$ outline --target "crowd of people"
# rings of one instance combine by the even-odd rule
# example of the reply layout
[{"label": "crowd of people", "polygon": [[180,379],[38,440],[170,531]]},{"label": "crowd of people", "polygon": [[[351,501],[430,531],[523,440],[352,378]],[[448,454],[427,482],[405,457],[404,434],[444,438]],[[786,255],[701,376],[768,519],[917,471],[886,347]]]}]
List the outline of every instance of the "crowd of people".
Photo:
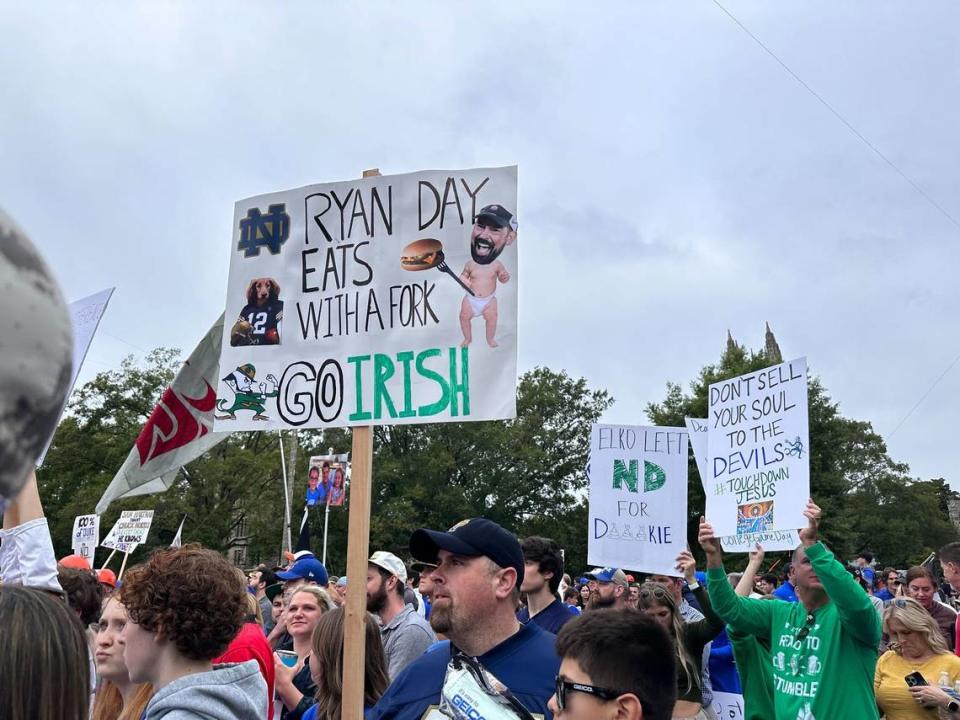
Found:
[{"label": "crowd of people", "polygon": [[[701,519],[699,543],[707,559],[703,573],[688,550],[676,557],[675,575],[629,573],[614,567],[596,568],[575,579],[565,573],[563,551],[555,541],[540,536],[520,539],[490,519],[472,518],[446,530],[416,529],[402,557],[385,549],[371,553],[363,582],[367,602],[363,699],[365,718],[600,718],[716,720],[711,698],[716,691],[742,695],[744,718],[803,720],[822,718],[960,718],[960,659],[957,655],[957,617],[948,588],[960,589],[960,542],[947,545],[938,553],[945,583],[942,587],[928,565],[878,571],[869,553],[845,565],[819,540],[820,508],[810,502],[799,546],[780,575],[762,571],[765,555],[758,545],[744,568],[728,573],[710,524]],[[333,577],[309,550],[293,554],[285,567],[259,566],[243,574],[218,553],[195,545],[158,549],[119,579],[110,571],[95,572],[81,556],[55,560],[34,477],[5,512],[0,548],[0,625],[5,631],[0,674],[18,681],[0,683],[0,717],[114,720],[223,718],[331,720],[342,716],[342,674],[347,577]]]},{"label": "crowd of people", "polygon": [[287,555],[286,565],[239,570],[217,552],[194,544],[158,549],[119,577],[75,554],[56,560],[35,477],[32,472],[16,498],[6,504],[0,536],[0,623],[5,641],[0,648],[0,718],[127,720],[227,719],[334,720],[344,715],[342,677],[346,595],[357,582],[366,596],[363,710],[367,720],[449,718],[664,720],[715,720],[714,693],[741,694],[744,718],[790,720],[960,718],[960,665],[957,614],[951,599],[960,588],[960,542],[939,550],[942,583],[927,562],[904,570],[878,567],[868,552],[846,565],[819,539],[820,508],[809,502],[800,545],[778,575],[758,545],[744,567],[728,572],[711,525],[701,518],[698,541],[707,561],[702,573],[689,549],[678,554],[672,574],[631,573],[616,567],[595,568],[574,579],[565,570],[563,548],[549,537],[518,537],[490,519],[472,518],[445,530],[414,530],[406,547],[377,550],[370,555],[365,578],[333,577],[309,549]]}]

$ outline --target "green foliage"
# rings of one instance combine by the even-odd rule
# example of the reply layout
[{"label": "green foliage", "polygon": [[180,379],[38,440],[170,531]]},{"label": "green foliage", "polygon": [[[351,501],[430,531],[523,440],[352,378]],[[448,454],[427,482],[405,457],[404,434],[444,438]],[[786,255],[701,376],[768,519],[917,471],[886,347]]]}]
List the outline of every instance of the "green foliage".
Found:
[{"label": "green foliage", "polygon": [[[587,388],[586,381],[540,367],[522,376],[518,389],[518,417],[511,421],[376,427],[371,545],[406,555],[410,532],[418,527],[446,528],[463,518],[482,515],[498,521],[521,535],[548,534],[566,545],[568,559],[577,569],[586,563],[586,466],[590,426],[612,402],[606,392]],[[236,534],[248,540],[247,564],[279,561],[284,515],[282,477],[277,433],[237,433],[188,466],[174,486],[165,493],[114,501],[101,519],[101,535],[105,535],[123,509],[155,509],[155,517],[147,544],[133,553],[133,563],[154,546],[169,544],[183,516],[187,516],[183,537],[225,552]],[[142,367],[128,357],[119,371],[102,373],[77,391],[38,477],[58,556],[68,553],[73,517],[91,511],[128,453],[164,388],[172,381],[179,363],[176,351],[160,349],[150,354]],[[292,497],[292,538],[295,545],[302,515],[308,463],[311,455],[350,452],[351,432],[337,429],[326,431],[299,431],[296,467],[288,468]],[[333,573],[341,573],[346,563],[347,507],[330,508],[327,563]],[[309,517],[312,549],[320,555],[323,537],[324,508],[314,508]],[[294,437],[288,432],[284,436],[288,448]],[[106,550],[100,550],[97,561],[106,559]]]},{"label": "green foliage", "polygon": [[[824,512],[822,536],[839,557],[851,559],[859,551],[871,550],[881,563],[904,567],[921,561],[934,549],[957,538],[957,530],[950,521],[946,509],[947,500],[952,493],[943,480],[923,482],[910,478],[907,464],[896,463],[888,456],[885,443],[869,423],[843,417],[819,380],[813,377],[808,384],[811,493]],[[690,393],[686,395],[678,384],[669,384],[663,402],[648,404],[647,413],[652,424],[684,427],[684,417],[706,418],[708,410],[708,389],[710,384],[777,364],[762,351],[755,352],[730,342],[717,365],[707,365],[690,385]],[[689,470],[688,506],[690,510],[688,537],[691,547],[697,548],[696,536],[699,517],[704,513],[705,499],[697,468],[691,452]]]},{"label": "green foliage", "polygon": [[[587,515],[585,467],[589,451],[590,427],[613,402],[610,395],[564,373],[536,367],[518,381],[517,417],[512,421],[381,426],[374,429],[373,500],[370,546],[406,555],[410,532],[417,527],[445,528],[466,517],[487,516],[523,536],[537,534],[554,538],[565,548],[568,567],[575,573],[586,567]],[[907,465],[894,462],[870,423],[844,418],[817,378],[809,383],[811,483],[813,496],[824,509],[823,537],[844,558],[871,549],[882,563],[905,568],[958,535],[948,516],[948,505],[956,496],[943,479],[923,482],[910,478]],[[277,433],[237,433],[189,465],[169,492],[114,502],[100,520],[103,536],[123,509],[156,509],[148,544],[135,552],[134,563],[155,546],[168,544],[185,514],[184,538],[226,552],[237,535],[248,544],[246,563],[279,561],[284,519],[283,484]],[[180,364],[178,351],[158,348],[140,364],[128,357],[117,371],[101,373],[76,392],[37,477],[58,555],[67,554],[73,518],[92,509],[127,455],[164,388],[171,382]],[[664,401],[647,406],[648,417],[654,425],[683,427],[685,417],[706,417],[709,384],[775,364],[773,359],[730,342],[717,364],[704,367],[685,393],[680,385],[669,383]],[[284,444],[299,443],[295,467],[289,467],[294,544],[302,515],[307,466],[311,455],[350,452],[352,434],[347,430],[285,432]],[[346,506],[329,511],[328,567],[337,575],[345,568],[348,513]],[[688,540],[696,549],[696,525],[704,507],[704,496],[692,455],[690,461]],[[309,518],[313,550],[321,553],[325,509],[315,508]]]},{"label": "green foliage", "polygon": [[410,532],[415,527],[447,528],[463,518],[485,516],[523,536],[543,533],[563,543],[570,567],[582,568],[586,562],[586,477],[584,471],[588,456],[590,427],[613,402],[605,391],[589,389],[585,380],[571,378],[565,373],[537,367],[519,379],[516,419],[510,421],[376,427],[375,432],[374,489],[371,547],[395,548],[405,553]]}]

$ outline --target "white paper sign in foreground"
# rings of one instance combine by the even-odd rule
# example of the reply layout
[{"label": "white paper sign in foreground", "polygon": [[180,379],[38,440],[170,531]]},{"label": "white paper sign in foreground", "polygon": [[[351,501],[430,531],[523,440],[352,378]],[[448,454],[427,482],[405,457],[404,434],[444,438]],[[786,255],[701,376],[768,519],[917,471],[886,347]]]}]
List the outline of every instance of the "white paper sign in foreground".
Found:
[{"label": "white paper sign in foreground", "polygon": [[809,447],[806,360],[802,358],[709,385],[708,472],[703,478],[706,496],[707,514],[718,536],[733,535],[796,529],[807,526],[803,511],[809,496]]},{"label": "white paper sign in foreground", "polygon": [[136,546],[145,542],[152,522],[154,510],[140,510],[138,511],[123,511],[121,515],[101,544],[101,546],[124,553],[131,553]]},{"label": "white paper sign in foreground", "polygon": [[222,431],[507,419],[515,417],[518,279],[517,167],[505,167],[378,176],[311,186],[243,199],[235,205],[214,430]]},{"label": "white paper sign in foreground", "polygon": [[687,430],[679,428],[629,426],[596,424],[592,426],[590,452],[588,562],[596,566],[609,566],[643,572],[677,575],[676,558],[687,547]]},{"label": "white paper sign in foreground", "polygon": [[[747,533],[739,535],[728,535],[720,537],[722,549],[730,553],[747,553],[753,551],[757,542],[768,552],[793,550],[801,543],[796,530],[785,530],[762,533]],[[707,449],[708,419],[685,418],[685,423],[689,433],[691,447],[693,451],[701,483],[708,472]],[[708,490],[704,484],[704,493]]]},{"label": "white paper sign in foreground", "polygon": [[99,543],[99,516],[95,514],[88,514],[75,517],[72,533],[72,548],[74,553],[83,557],[92,562],[96,548]]}]

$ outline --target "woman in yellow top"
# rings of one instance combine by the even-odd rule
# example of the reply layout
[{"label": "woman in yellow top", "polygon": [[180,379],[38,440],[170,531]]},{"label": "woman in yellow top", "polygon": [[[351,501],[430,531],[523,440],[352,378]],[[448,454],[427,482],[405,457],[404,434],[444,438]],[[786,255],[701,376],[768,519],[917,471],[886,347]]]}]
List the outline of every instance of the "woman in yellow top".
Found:
[{"label": "woman in yellow top", "polygon": [[[894,598],[884,611],[884,628],[891,640],[890,649],[879,658],[876,668],[874,685],[877,704],[881,714],[888,720],[932,720],[939,717],[960,718],[960,703],[937,686],[945,678],[951,689],[960,677],[960,659],[949,651],[936,623],[927,611],[915,600],[908,598]],[[926,685],[911,687],[905,677],[918,672]]]}]

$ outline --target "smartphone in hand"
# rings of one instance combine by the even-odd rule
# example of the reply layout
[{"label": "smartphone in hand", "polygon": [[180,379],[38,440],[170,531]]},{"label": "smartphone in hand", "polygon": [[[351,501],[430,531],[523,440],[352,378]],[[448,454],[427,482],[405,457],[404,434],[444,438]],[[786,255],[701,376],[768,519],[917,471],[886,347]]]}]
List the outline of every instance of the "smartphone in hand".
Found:
[{"label": "smartphone in hand", "polygon": [[908,687],[927,686],[927,682],[919,671],[915,671],[905,676],[905,681]]}]

